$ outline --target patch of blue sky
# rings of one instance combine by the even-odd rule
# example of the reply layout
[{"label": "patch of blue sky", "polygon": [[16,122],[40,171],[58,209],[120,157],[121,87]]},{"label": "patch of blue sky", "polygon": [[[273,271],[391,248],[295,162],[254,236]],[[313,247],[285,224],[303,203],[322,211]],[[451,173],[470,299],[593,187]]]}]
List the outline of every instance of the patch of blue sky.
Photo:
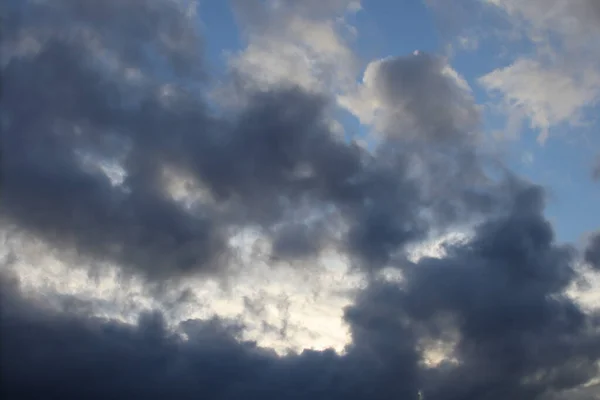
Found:
[{"label": "patch of blue sky", "polygon": [[549,193],[547,212],[556,227],[557,238],[562,241],[577,242],[585,234],[597,228],[600,224],[600,186],[591,182],[591,167],[592,161],[600,147],[600,140],[597,135],[586,135],[577,128],[558,127],[557,131],[551,132],[549,139],[543,146],[537,142],[537,132],[525,127],[518,140],[512,142],[511,161],[511,167],[518,173],[537,183],[546,187]]},{"label": "patch of blue sky", "polygon": [[227,69],[227,54],[241,50],[243,45],[243,41],[239,27],[237,23],[229,1],[202,1],[200,5],[199,18],[205,38],[205,50],[206,60],[211,76],[218,78],[223,76]]},{"label": "patch of blue sky", "polygon": [[356,44],[356,53],[370,61],[389,56],[405,56],[417,50],[425,52],[437,52],[440,48],[440,42],[432,12],[422,1],[414,0],[412,1],[376,1],[364,2],[362,11],[356,14],[354,23],[359,33]]}]

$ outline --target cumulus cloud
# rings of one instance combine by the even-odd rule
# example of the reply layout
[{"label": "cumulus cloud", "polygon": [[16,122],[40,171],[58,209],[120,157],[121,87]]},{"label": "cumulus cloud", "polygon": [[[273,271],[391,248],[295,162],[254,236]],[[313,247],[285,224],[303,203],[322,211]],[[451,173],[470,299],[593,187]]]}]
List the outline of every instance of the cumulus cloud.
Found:
[{"label": "cumulus cloud", "polygon": [[[338,97],[338,102],[359,118],[363,124],[373,128],[373,136],[369,137],[382,152],[390,145],[406,149],[409,169],[416,176],[427,200],[438,203],[437,209],[442,211],[437,220],[454,215],[465,204],[479,208],[488,208],[492,199],[483,193],[490,184],[489,178],[483,172],[483,168],[492,166],[493,161],[481,145],[480,128],[480,111],[474,100],[471,89],[468,84],[448,63],[447,59],[434,55],[416,51],[411,55],[387,58],[370,63],[365,70],[362,83],[355,91]],[[455,203],[454,199],[460,199],[460,204]]]},{"label": "cumulus cloud", "polygon": [[[365,110],[366,119],[380,131],[377,147],[368,151],[343,138],[331,127],[339,88],[316,90],[304,81],[271,74],[271,60],[287,57],[279,43],[263,50],[274,58],[255,57],[251,65],[240,61],[230,73],[246,101],[231,108],[208,101],[195,3],[171,0],[85,2],[70,0],[51,2],[13,0],[3,6],[8,16],[3,51],[2,205],[0,219],[7,253],[0,270],[1,386],[7,398],[200,398],[214,399],[306,397],[333,399],[541,399],[564,398],[599,375],[600,331],[598,315],[583,309],[564,293],[577,277],[574,265],[579,259],[574,249],[556,242],[550,223],[544,217],[544,190],[513,175],[489,158],[478,147],[479,114],[468,85],[441,57],[420,53],[371,63],[349,109]],[[343,317],[350,339],[343,351],[315,350],[285,354],[248,341],[245,324],[261,324],[265,332],[286,336],[292,328],[288,299],[277,299],[278,325],[267,320],[268,285],[282,262],[319,280],[339,260],[362,281],[346,290]],[[236,11],[248,30],[250,45],[238,60],[279,37],[300,40],[324,66],[348,54],[331,29],[332,15],[358,10],[357,2],[340,1],[236,3]],[[113,268],[117,284],[138,279],[149,299],[142,308],[127,295],[125,309],[149,308],[134,321],[116,316],[110,306],[85,297],[80,287],[59,295],[41,290],[49,258],[35,256],[36,242],[68,271],[52,270],[63,277],[82,269],[89,274],[78,283],[82,287]],[[240,307],[247,318],[189,315],[184,322],[168,315],[195,294],[186,284],[194,279],[226,285],[242,280],[265,296],[243,296]],[[421,241],[466,227],[473,233],[445,243],[437,257],[411,257],[410,251]],[[257,65],[278,79],[259,85]]]},{"label": "cumulus cloud", "polygon": [[468,83],[454,71],[444,58],[417,51],[409,56],[387,58],[370,63],[365,70],[362,84],[355,94],[341,97],[340,103],[348,108],[365,124],[373,124],[379,129],[391,135],[413,136],[421,136],[428,141],[453,141],[458,136],[464,136],[471,133],[478,127],[479,117]]}]

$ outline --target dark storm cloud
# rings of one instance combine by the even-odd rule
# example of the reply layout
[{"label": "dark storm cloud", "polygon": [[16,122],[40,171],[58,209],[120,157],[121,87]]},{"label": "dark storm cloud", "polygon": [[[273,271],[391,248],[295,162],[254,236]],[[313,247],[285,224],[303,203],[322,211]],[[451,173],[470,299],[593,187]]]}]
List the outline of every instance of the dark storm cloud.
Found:
[{"label": "dark storm cloud", "polygon": [[584,254],[585,261],[591,266],[596,269],[600,269],[600,232],[599,232],[592,235],[590,239]]},{"label": "dark storm cloud", "polygon": [[[423,259],[405,271],[405,282],[400,286],[388,283],[375,284],[361,295],[353,310],[361,310],[372,324],[394,321],[400,326],[407,327],[418,344],[445,342],[451,346],[450,357],[456,360],[421,372],[424,399],[444,400],[449,399],[531,399],[562,398],[561,391],[579,386],[598,376],[598,362],[600,358],[600,333],[597,316],[584,313],[574,301],[563,294],[575,274],[573,267],[575,256],[573,249],[556,244],[550,224],[542,216],[542,193],[537,187],[525,187],[515,196],[514,209],[504,216],[488,220],[477,228],[473,238],[467,243],[449,247],[447,256],[440,259]],[[399,343],[393,340],[383,347],[390,349]],[[391,334],[383,337],[395,338]]]},{"label": "dark storm cloud", "polygon": [[182,322],[180,328],[188,337],[185,341],[167,331],[160,313],[149,313],[141,316],[138,323],[134,325],[88,318],[81,315],[55,313],[22,298],[11,284],[3,292],[1,328],[2,393],[4,397],[24,400],[42,397],[69,399],[81,398],[98,399],[111,398],[116,400],[129,398],[220,399],[260,398],[269,399],[296,398],[341,399],[384,398],[395,393],[408,395],[406,399],[417,399],[414,386],[399,386],[392,375],[404,376],[402,371],[384,370],[378,359],[381,348],[371,351],[367,342],[359,352],[342,357],[329,350],[320,352],[306,351],[301,354],[278,357],[274,353],[235,339],[240,329],[233,324],[218,320]]},{"label": "dark storm cloud", "polygon": [[[192,398],[221,399],[256,398],[383,399],[387,398],[418,399],[420,391],[426,400],[495,399],[538,400],[570,399],[568,389],[578,389],[582,397],[587,393],[580,386],[598,375],[600,352],[600,318],[583,312],[574,301],[562,294],[573,277],[573,249],[556,244],[550,224],[542,217],[543,195],[539,188],[526,185],[515,191],[513,206],[506,214],[481,223],[470,240],[448,248],[448,255],[440,259],[423,259],[407,269],[403,283],[372,281],[344,313],[353,339],[343,356],[328,350],[281,356],[239,340],[240,326],[219,319],[186,321],[179,326],[187,341],[168,330],[160,313],[143,314],[136,325],[94,319],[75,312],[56,312],[22,296],[16,283],[3,278],[1,325],[2,388],[5,398],[34,399],[42,395],[66,399],[85,398]],[[454,341],[450,356],[457,361],[424,366],[424,348],[430,343]]]},{"label": "dark storm cloud", "polygon": [[256,379],[254,371],[260,373],[274,361],[272,355],[253,353],[252,349],[238,344],[216,320],[198,324],[188,323],[187,328],[193,338],[188,342],[182,342],[167,332],[160,314],[142,315],[137,326],[89,319],[75,315],[59,315],[23,304],[15,305],[14,309],[8,308],[5,294],[2,316],[2,387],[3,397],[19,399],[33,399],[42,396],[70,399],[84,397],[92,399],[112,398],[116,399],[135,398],[197,398],[199,394],[207,398],[215,398],[236,389],[232,384],[235,380]]},{"label": "dark storm cloud", "polygon": [[[161,110],[153,96],[142,105],[135,104],[136,96],[148,96],[161,88],[157,83],[140,88],[126,81],[122,73],[127,68],[139,67],[142,76],[151,73],[153,49],[171,66],[169,72],[195,73],[199,42],[192,39],[196,33],[187,18],[170,2],[79,2],[65,1],[34,4],[12,1],[7,4],[9,20],[19,22],[6,29],[4,47],[3,129],[2,138],[4,153],[3,199],[3,219],[48,238],[56,244],[91,253],[98,258],[143,266],[153,273],[159,273],[157,266],[164,264],[173,265],[174,269],[188,269],[196,263],[213,265],[225,246],[222,234],[211,219],[196,215],[191,216],[175,204],[161,191],[156,178],[160,159],[141,160],[140,154],[151,157],[168,141],[157,134],[157,130],[175,122],[174,114],[159,127],[153,126],[152,113]],[[144,144],[134,147],[127,161],[132,172],[127,182],[130,192],[114,187],[104,174],[86,164],[85,157],[94,157],[107,162],[118,157],[131,142]],[[40,42],[40,48],[30,53],[10,53],[26,40]],[[193,69],[179,68],[185,58]],[[158,20],[164,29],[159,30],[150,22]],[[115,67],[107,71],[104,60]],[[127,107],[140,107],[136,114]],[[146,43],[148,52],[139,52]],[[180,46],[191,41],[185,51]]]},{"label": "dark storm cloud", "polygon": [[[5,82],[3,100],[4,189],[2,219],[43,237],[60,248],[76,250],[81,256],[112,262],[156,279],[202,271],[219,272],[232,261],[227,237],[243,226],[257,227],[272,237],[277,257],[303,258],[315,254],[331,237],[332,217],[350,227],[341,247],[356,256],[358,265],[379,269],[407,244],[425,236],[430,227],[451,222],[462,216],[489,206],[485,190],[491,188],[473,178],[478,162],[467,134],[461,134],[457,107],[467,106],[449,78],[441,76],[437,59],[423,55],[387,62],[380,80],[391,103],[398,100],[398,92],[408,92],[413,97],[406,109],[419,123],[413,130],[431,144],[448,124],[443,154],[412,146],[409,141],[390,142],[374,155],[343,140],[331,131],[328,124],[329,100],[288,86],[261,93],[248,93],[248,104],[243,109],[211,111],[195,90],[201,68],[198,56],[202,43],[186,3],[170,1],[122,2],[63,1],[57,2],[7,2],[8,16],[20,23],[8,24],[3,73]],[[214,201],[199,200],[186,208],[168,193],[163,170],[167,167],[183,171],[207,190]],[[279,226],[293,225],[295,209],[323,210],[321,221],[308,229],[274,229]],[[92,159],[108,165],[119,161],[127,173],[123,185],[114,184]],[[426,167],[420,175],[410,175],[416,155]],[[422,94],[414,80],[425,86]],[[443,104],[454,105],[445,111]]]},{"label": "dark storm cloud", "polygon": [[[3,216],[8,220],[45,237],[57,245],[70,246],[97,257],[139,267],[152,275],[180,273],[188,269],[210,269],[219,267],[219,258],[227,259],[226,228],[255,223],[267,227],[285,220],[287,210],[306,202],[316,207],[330,203],[338,205],[349,219],[369,218],[371,206],[364,205],[365,200],[389,204],[387,212],[405,212],[411,219],[408,206],[416,207],[417,190],[403,191],[404,187],[412,187],[401,174],[393,178],[391,170],[373,159],[367,161],[365,152],[335,138],[324,123],[324,100],[293,89],[255,95],[249,108],[226,120],[214,119],[203,112],[203,105],[189,98],[165,108],[155,96],[145,100],[133,110],[118,105],[120,87],[97,72],[83,67],[84,61],[76,46],[53,42],[29,59],[13,59],[5,69],[4,116],[9,121],[2,138],[5,150]],[[225,211],[211,204],[195,204],[190,211],[171,199],[161,180],[163,165],[177,167],[190,172],[206,186]],[[80,155],[95,157],[106,162],[121,156],[128,175],[122,187],[113,185],[106,175],[88,165]],[[302,175],[296,171],[307,166],[310,175]],[[417,236],[407,231],[406,240]],[[168,264],[174,271],[161,271]],[[391,185],[388,195],[383,184]]]},{"label": "dark storm cloud", "polygon": [[[221,320],[183,322],[178,328],[188,341],[169,331],[160,313],[145,314],[133,325],[87,317],[77,299],[64,311],[50,310],[50,301],[28,299],[11,280],[1,273],[1,384],[4,397],[18,399],[57,398],[239,399],[243,398],[418,399],[420,389],[428,400],[548,400],[597,376],[600,357],[599,318],[584,312],[563,293],[573,279],[573,249],[556,244],[550,224],[543,218],[543,191],[509,176],[499,185],[487,180],[472,138],[477,125],[475,109],[435,57],[421,54],[384,61],[377,81],[388,105],[400,105],[413,126],[388,124],[389,135],[375,155],[340,138],[329,129],[330,102],[326,98],[289,87],[248,94],[248,103],[238,110],[216,110],[195,91],[204,71],[198,56],[202,41],[184,1],[66,1],[52,2],[8,1],[2,6],[9,16],[3,46],[2,150],[3,174],[1,220],[44,239],[54,246],[160,280],[200,271],[225,273],[233,253],[226,239],[241,228],[257,228],[272,238],[274,256],[287,259],[308,258],[340,234],[331,226],[347,226],[339,245],[361,269],[377,269],[390,264],[404,268],[401,285],[372,280],[344,314],[353,339],[343,356],[330,351],[311,351],[283,357],[239,340],[240,327]],[[431,229],[485,215],[470,241],[448,247],[448,255],[411,264],[401,255],[406,245],[425,237]],[[164,168],[182,171],[209,193],[188,206],[181,205],[167,190]],[[426,367],[423,363],[425,345],[456,341],[452,362]],[[121,163],[127,174],[122,184],[112,182],[92,160]],[[320,13],[336,1],[301,3]]]},{"label": "dark storm cloud", "polygon": [[322,241],[322,233],[323,229],[319,227],[313,227],[308,224],[303,224],[298,223],[291,224],[282,228],[275,238],[272,251],[274,257],[286,259],[302,258],[307,255],[317,253]]}]

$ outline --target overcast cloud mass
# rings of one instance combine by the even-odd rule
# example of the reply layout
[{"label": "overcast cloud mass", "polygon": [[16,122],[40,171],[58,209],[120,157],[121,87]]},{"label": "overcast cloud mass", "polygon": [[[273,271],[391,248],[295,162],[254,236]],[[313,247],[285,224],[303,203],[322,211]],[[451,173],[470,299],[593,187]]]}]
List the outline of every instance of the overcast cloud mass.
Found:
[{"label": "overcast cloud mass", "polygon": [[[486,106],[504,112],[507,138],[516,120],[526,120],[543,143],[556,125],[592,124],[585,111],[600,99],[600,52],[589,43],[599,35],[600,8],[595,1],[507,1],[461,2],[503,21],[485,34],[503,37],[502,28],[537,38],[535,50],[468,82],[453,66],[447,51],[410,51],[365,61],[360,55],[356,18],[369,10],[357,0],[233,1],[227,4],[242,44],[221,57],[218,72],[209,45],[225,32],[211,31],[204,22],[216,17],[207,5],[186,0],[5,0],[2,4],[1,78],[1,122],[0,389],[5,399],[266,399],[591,400],[600,397],[600,304],[582,301],[577,290],[600,291],[591,282],[600,269],[600,231],[589,233],[584,245],[559,240],[553,219],[546,211],[552,190],[522,174],[501,153],[486,116]],[[450,15],[440,1],[414,2],[427,9],[454,47],[485,29],[460,12]],[[597,186],[598,172],[591,161],[578,179]],[[481,102],[481,92],[497,96]]]}]

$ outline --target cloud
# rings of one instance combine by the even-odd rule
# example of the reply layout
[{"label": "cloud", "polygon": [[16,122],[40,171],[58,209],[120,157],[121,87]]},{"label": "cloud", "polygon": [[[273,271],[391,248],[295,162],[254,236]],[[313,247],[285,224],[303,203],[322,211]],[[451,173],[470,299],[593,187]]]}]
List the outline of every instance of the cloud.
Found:
[{"label": "cloud", "polygon": [[263,88],[284,83],[292,83],[309,90],[322,93],[341,90],[354,82],[358,62],[349,46],[352,29],[344,19],[347,14],[357,12],[360,8],[360,1],[340,0],[299,2],[288,1],[234,1],[234,9],[240,21],[247,40],[247,48],[231,56],[229,62],[233,71],[241,77],[242,86]]},{"label": "cloud", "polygon": [[420,136],[427,141],[438,141],[455,140],[457,136],[465,136],[478,128],[479,116],[468,83],[454,71],[444,58],[421,52],[417,52],[408,56],[387,58],[370,63],[365,70],[362,84],[354,95],[342,97],[340,102],[356,115],[364,124],[373,124],[379,129],[391,135],[409,135]]},{"label": "cloud", "polygon": [[[72,41],[74,45],[84,46],[87,54],[91,54],[114,71],[136,67],[143,63],[148,67],[151,57],[157,56],[154,66],[159,67],[161,63],[175,73],[200,78],[203,74],[199,57],[202,53],[203,44],[193,23],[195,16],[195,2],[190,0],[147,0],[141,8],[136,1],[110,2],[60,0],[50,3],[39,1],[34,10],[28,2],[7,1],[4,6],[7,22],[3,36],[3,64],[14,56],[31,55],[42,48],[50,40],[59,38],[63,40]],[[136,45],[142,42],[149,44],[148,48],[143,49]]]},{"label": "cloud", "polygon": [[[420,53],[371,63],[357,97],[369,105],[373,126],[380,130],[377,146],[369,151],[344,138],[331,126],[339,90],[315,90],[293,79],[280,78],[258,86],[255,71],[241,64],[227,78],[238,81],[244,101],[231,108],[209,100],[201,56],[202,41],[192,3],[168,0],[83,2],[75,1],[44,2],[20,0],[6,3],[8,21],[2,71],[4,80],[1,232],[7,254],[0,269],[0,333],[3,394],[16,399],[49,398],[263,398],[390,399],[537,399],[564,398],[599,375],[600,335],[598,316],[581,308],[564,293],[577,277],[573,264],[581,260],[572,248],[556,243],[551,225],[543,216],[544,190],[517,177],[478,147],[479,114],[468,85],[441,57]],[[344,318],[350,341],[344,351],[316,350],[281,355],[246,340],[244,324],[260,325],[266,335],[287,336],[294,328],[288,300],[277,297],[277,322],[265,318],[280,264],[309,275],[323,287],[346,292]],[[357,9],[354,1],[291,1],[239,6],[253,44],[303,32],[304,46],[315,39],[304,28],[324,28],[335,15]],[[239,307],[226,318],[196,315],[181,323],[172,317],[190,298],[197,280],[219,287],[244,280],[256,296],[235,292]],[[422,241],[468,227],[473,234],[445,243],[438,257],[411,257],[411,250]],[[123,297],[103,304],[84,289],[110,269],[116,276],[110,296]],[[364,280],[352,288],[327,282],[336,261]],[[66,277],[79,274],[78,287],[65,294],[49,288],[44,273]],[[325,40],[310,50],[323,57],[337,47]],[[118,284],[134,281],[144,289],[133,292]],[[279,45],[268,49],[268,54],[285,54]]]},{"label": "cloud", "polygon": [[[485,167],[494,169],[495,160],[483,148],[479,130],[481,123],[479,107],[475,103],[471,89],[466,81],[448,64],[447,59],[435,55],[417,51],[410,55],[386,58],[370,63],[365,70],[362,83],[355,91],[338,97],[338,103],[356,115],[362,123],[372,127],[373,133],[368,139],[385,154],[387,148],[406,148],[409,172],[417,177],[424,194],[424,202],[439,202],[435,207],[440,212],[436,219],[454,218],[464,204],[470,204],[473,210],[489,207],[485,203],[495,197],[489,191],[491,182],[483,171]],[[469,187],[474,190],[463,191]]]},{"label": "cloud", "polygon": [[2,238],[3,250],[11,249],[10,253],[0,255],[0,260],[8,261],[2,266],[2,273],[11,273],[19,277],[21,290],[28,296],[43,302],[46,307],[111,319],[124,323],[135,324],[139,314],[151,310],[162,311],[167,327],[175,329],[182,320],[216,318],[235,320],[244,326],[240,334],[244,340],[254,340],[260,345],[282,353],[292,350],[332,348],[341,352],[348,341],[348,332],[342,321],[343,307],[351,302],[350,293],[358,287],[362,278],[360,273],[351,272],[344,258],[332,252],[310,261],[311,266],[301,267],[271,260],[254,252],[257,243],[251,241],[254,231],[240,234],[251,245],[235,244],[240,254],[240,271],[227,277],[225,286],[217,279],[204,276],[189,277],[185,282],[149,284],[138,277],[124,278],[119,268],[110,268],[91,274],[87,265],[71,265],[53,254],[53,249],[44,243],[14,234]]},{"label": "cloud", "polygon": [[600,89],[600,75],[594,77],[595,72],[591,71],[580,78],[574,77],[570,72],[566,73],[557,68],[542,66],[539,62],[528,59],[519,59],[506,68],[495,70],[479,79],[479,83],[488,91],[499,93],[502,97],[508,112],[514,115],[530,118],[530,127],[540,131],[539,140],[543,142],[547,139],[550,129],[555,126],[566,123],[574,125],[581,121],[581,112],[593,104],[597,97]]},{"label": "cloud", "polygon": [[545,141],[551,129],[564,124],[575,126],[582,121],[582,114],[600,99],[600,71],[597,66],[600,59],[600,54],[594,44],[600,36],[600,15],[597,4],[594,0],[582,0],[570,1],[562,0],[521,2],[509,0],[487,0],[486,3],[503,12],[511,27],[528,40],[533,48],[533,52],[519,57],[510,65],[490,72],[481,78],[480,82],[487,90],[501,94],[506,111],[514,119],[529,119],[531,127],[539,131],[539,142]]},{"label": "cloud", "polygon": [[585,261],[592,267],[596,269],[600,269],[600,233],[595,233],[597,234],[592,235],[590,239],[587,247],[585,251]]},{"label": "cloud", "polygon": [[[520,2],[516,0],[485,0],[489,4],[495,6],[506,12],[509,16],[519,18],[518,23],[525,25],[530,29],[543,31],[544,30],[554,30],[564,35],[566,40],[577,37],[587,36],[590,32],[598,31],[597,21],[600,19],[600,10],[595,0],[577,0],[573,1],[557,0],[544,1],[542,0],[535,0],[527,2]],[[543,5],[548,5],[546,13],[539,8]]]},{"label": "cloud", "polygon": [[[3,273],[1,326],[2,342],[2,376],[4,393],[18,399],[36,398],[42,393],[67,398],[189,398],[238,399],[240,395],[267,398],[316,396],[324,398],[420,398],[445,400],[455,398],[476,399],[484,395],[493,400],[508,397],[519,399],[560,399],[562,391],[576,388],[597,376],[600,342],[597,320],[560,293],[574,276],[572,249],[554,243],[551,227],[541,215],[544,196],[538,187],[522,186],[515,194],[512,211],[479,225],[471,239],[450,245],[447,255],[439,259],[423,258],[406,270],[402,283],[373,281],[344,312],[353,340],[342,356],[328,350],[279,355],[238,338],[241,327],[233,321],[219,319],[187,320],[171,331],[160,312],[143,313],[135,325],[89,317],[76,311],[55,311],[19,292],[19,284]],[[438,342],[447,353],[440,364],[425,363],[426,349]]]},{"label": "cloud", "polygon": [[[201,42],[186,9],[178,9],[175,3],[159,1],[144,3],[149,9],[132,10],[133,4],[105,2],[100,10],[88,9],[96,5],[65,2],[36,6],[26,3],[31,12],[22,15],[21,24],[8,31],[9,38],[27,34],[32,40],[45,41],[36,53],[7,58],[3,74],[5,78],[3,118],[6,122],[4,147],[11,151],[5,152],[3,218],[44,237],[61,247],[74,247],[97,258],[110,259],[124,266],[133,265],[156,277],[166,277],[200,269],[217,270],[231,260],[227,238],[240,221],[269,224],[282,218],[284,208],[277,196],[289,197],[304,184],[293,172],[309,154],[308,149],[323,140],[323,148],[341,152],[339,161],[361,169],[359,154],[332,140],[320,120],[324,107],[323,99],[290,89],[254,95],[254,107],[226,120],[209,115],[204,104],[167,76],[172,72],[179,80],[196,82],[196,75],[180,74],[180,53],[193,54],[195,58],[186,61],[195,66]],[[141,42],[161,46],[173,30],[171,26],[197,39],[172,55],[170,49],[157,48],[157,54],[173,64],[159,73],[154,60],[138,58],[130,62],[149,82],[130,82],[102,64],[105,58],[86,41],[70,40],[82,28],[112,52],[117,65],[128,65],[130,53],[120,47],[141,47]],[[167,168],[185,171],[210,194],[209,198],[186,207],[172,199],[168,189],[173,178],[164,180]],[[116,187],[101,167],[115,165],[123,170],[123,184]],[[137,19],[139,12],[154,13],[164,28],[146,32],[147,18]],[[53,19],[42,19],[47,26],[34,25],[36,17],[50,12],[63,19],[55,27]],[[111,41],[117,28],[130,30],[121,33],[122,40]],[[321,159],[321,168],[340,168]],[[211,198],[228,207],[225,211],[219,210]],[[20,12],[17,3],[13,3],[15,18]],[[67,17],[74,13],[78,16],[69,23]],[[118,13],[120,18],[110,19],[111,13]],[[285,136],[277,134],[282,130],[290,133]],[[338,171],[347,175],[356,171]]]},{"label": "cloud", "polygon": [[[146,33],[146,19],[127,19],[126,3],[104,3],[101,10],[89,10],[78,3],[62,2],[55,6],[50,4],[18,3],[31,8],[7,37],[26,35],[44,44],[35,53],[7,58],[3,73],[5,78],[3,118],[5,125],[4,192],[2,218],[78,256],[115,263],[130,273],[140,272],[151,279],[172,279],[196,273],[225,274],[236,257],[229,240],[241,228],[252,226],[271,236],[277,256],[311,256],[333,240],[330,226],[339,226],[345,232],[339,248],[352,254],[367,268],[381,268],[408,244],[426,236],[430,227],[443,227],[460,216],[489,209],[495,187],[481,175],[468,131],[476,119],[474,109],[459,82],[435,56],[419,55],[381,64],[382,78],[394,88],[381,94],[386,102],[404,101],[401,111],[419,135],[405,137],[401,144],[391,140],[375,155],[341,139],[330,125],[331,105],[327,97],[284,82],[266,90],[247,90],[248,103],[242,108],[215,110],[195,93],[196,67],[185,68],[181,62],[198,63],[196,53],[202,42],[188,9],[171,2],[148,2],[149,13],[158,12],[155,7],[165,7],[164,29],[169,33],[185,32],[185,41],[174,50],[160,30]],[[83,28],[114,55],[118,65],[135,68],[144,79],[133,81],[104,63],[104,54],[84,40],[70,39]],[[128,59],[119,49],[140,46],[143,41],[166,60],[157,71],[155,57]],[[40,27],[35,17],[47,11],[56,14],[60,24]],[[279,229],[309,216],[315,220],[306,227]],[[440,155],[423,145],[445,137]],[[123,40],[113,45],[113,23],[122,30]],[[107,16],[120,10],[120,18],[110,20]],[[81,12],[71,23],[65,16]],[[412,97],[397,97],[406,88]],[[303,230],[311,231],[309,244]]]},{"label": "cloud", "polygon": [[[519,399],[547,399],[565,389],[578,386],[597,376],[600,347],[596,318],[586,314],[570,299],[561,294],[573,277],[573,249],[555,244],[551,226],[541,215],[543,203],[540,188],[526,187],[515,196],[514,209],[502,217],[490,219],[478,226],[470,240],[449,246],[445,258],[421,258],[414,266],[405,270],[403,284],[399,286],[390,283],[376,284],[362,294],[355,307],[364,313],[364,320],[383,335],[387,324],[398,324],[397,335],[384,335],[387,339],[407,336],[412,339],[393,340],[381,347],[389,349],[413,340],[412,346],[423,348],[438,343],[446,353],[440,365],[423,367],[419,375],[424,399],[478,398],[501,399],[507,397]],[[412,335],[403,333],[408,328]]]}]

